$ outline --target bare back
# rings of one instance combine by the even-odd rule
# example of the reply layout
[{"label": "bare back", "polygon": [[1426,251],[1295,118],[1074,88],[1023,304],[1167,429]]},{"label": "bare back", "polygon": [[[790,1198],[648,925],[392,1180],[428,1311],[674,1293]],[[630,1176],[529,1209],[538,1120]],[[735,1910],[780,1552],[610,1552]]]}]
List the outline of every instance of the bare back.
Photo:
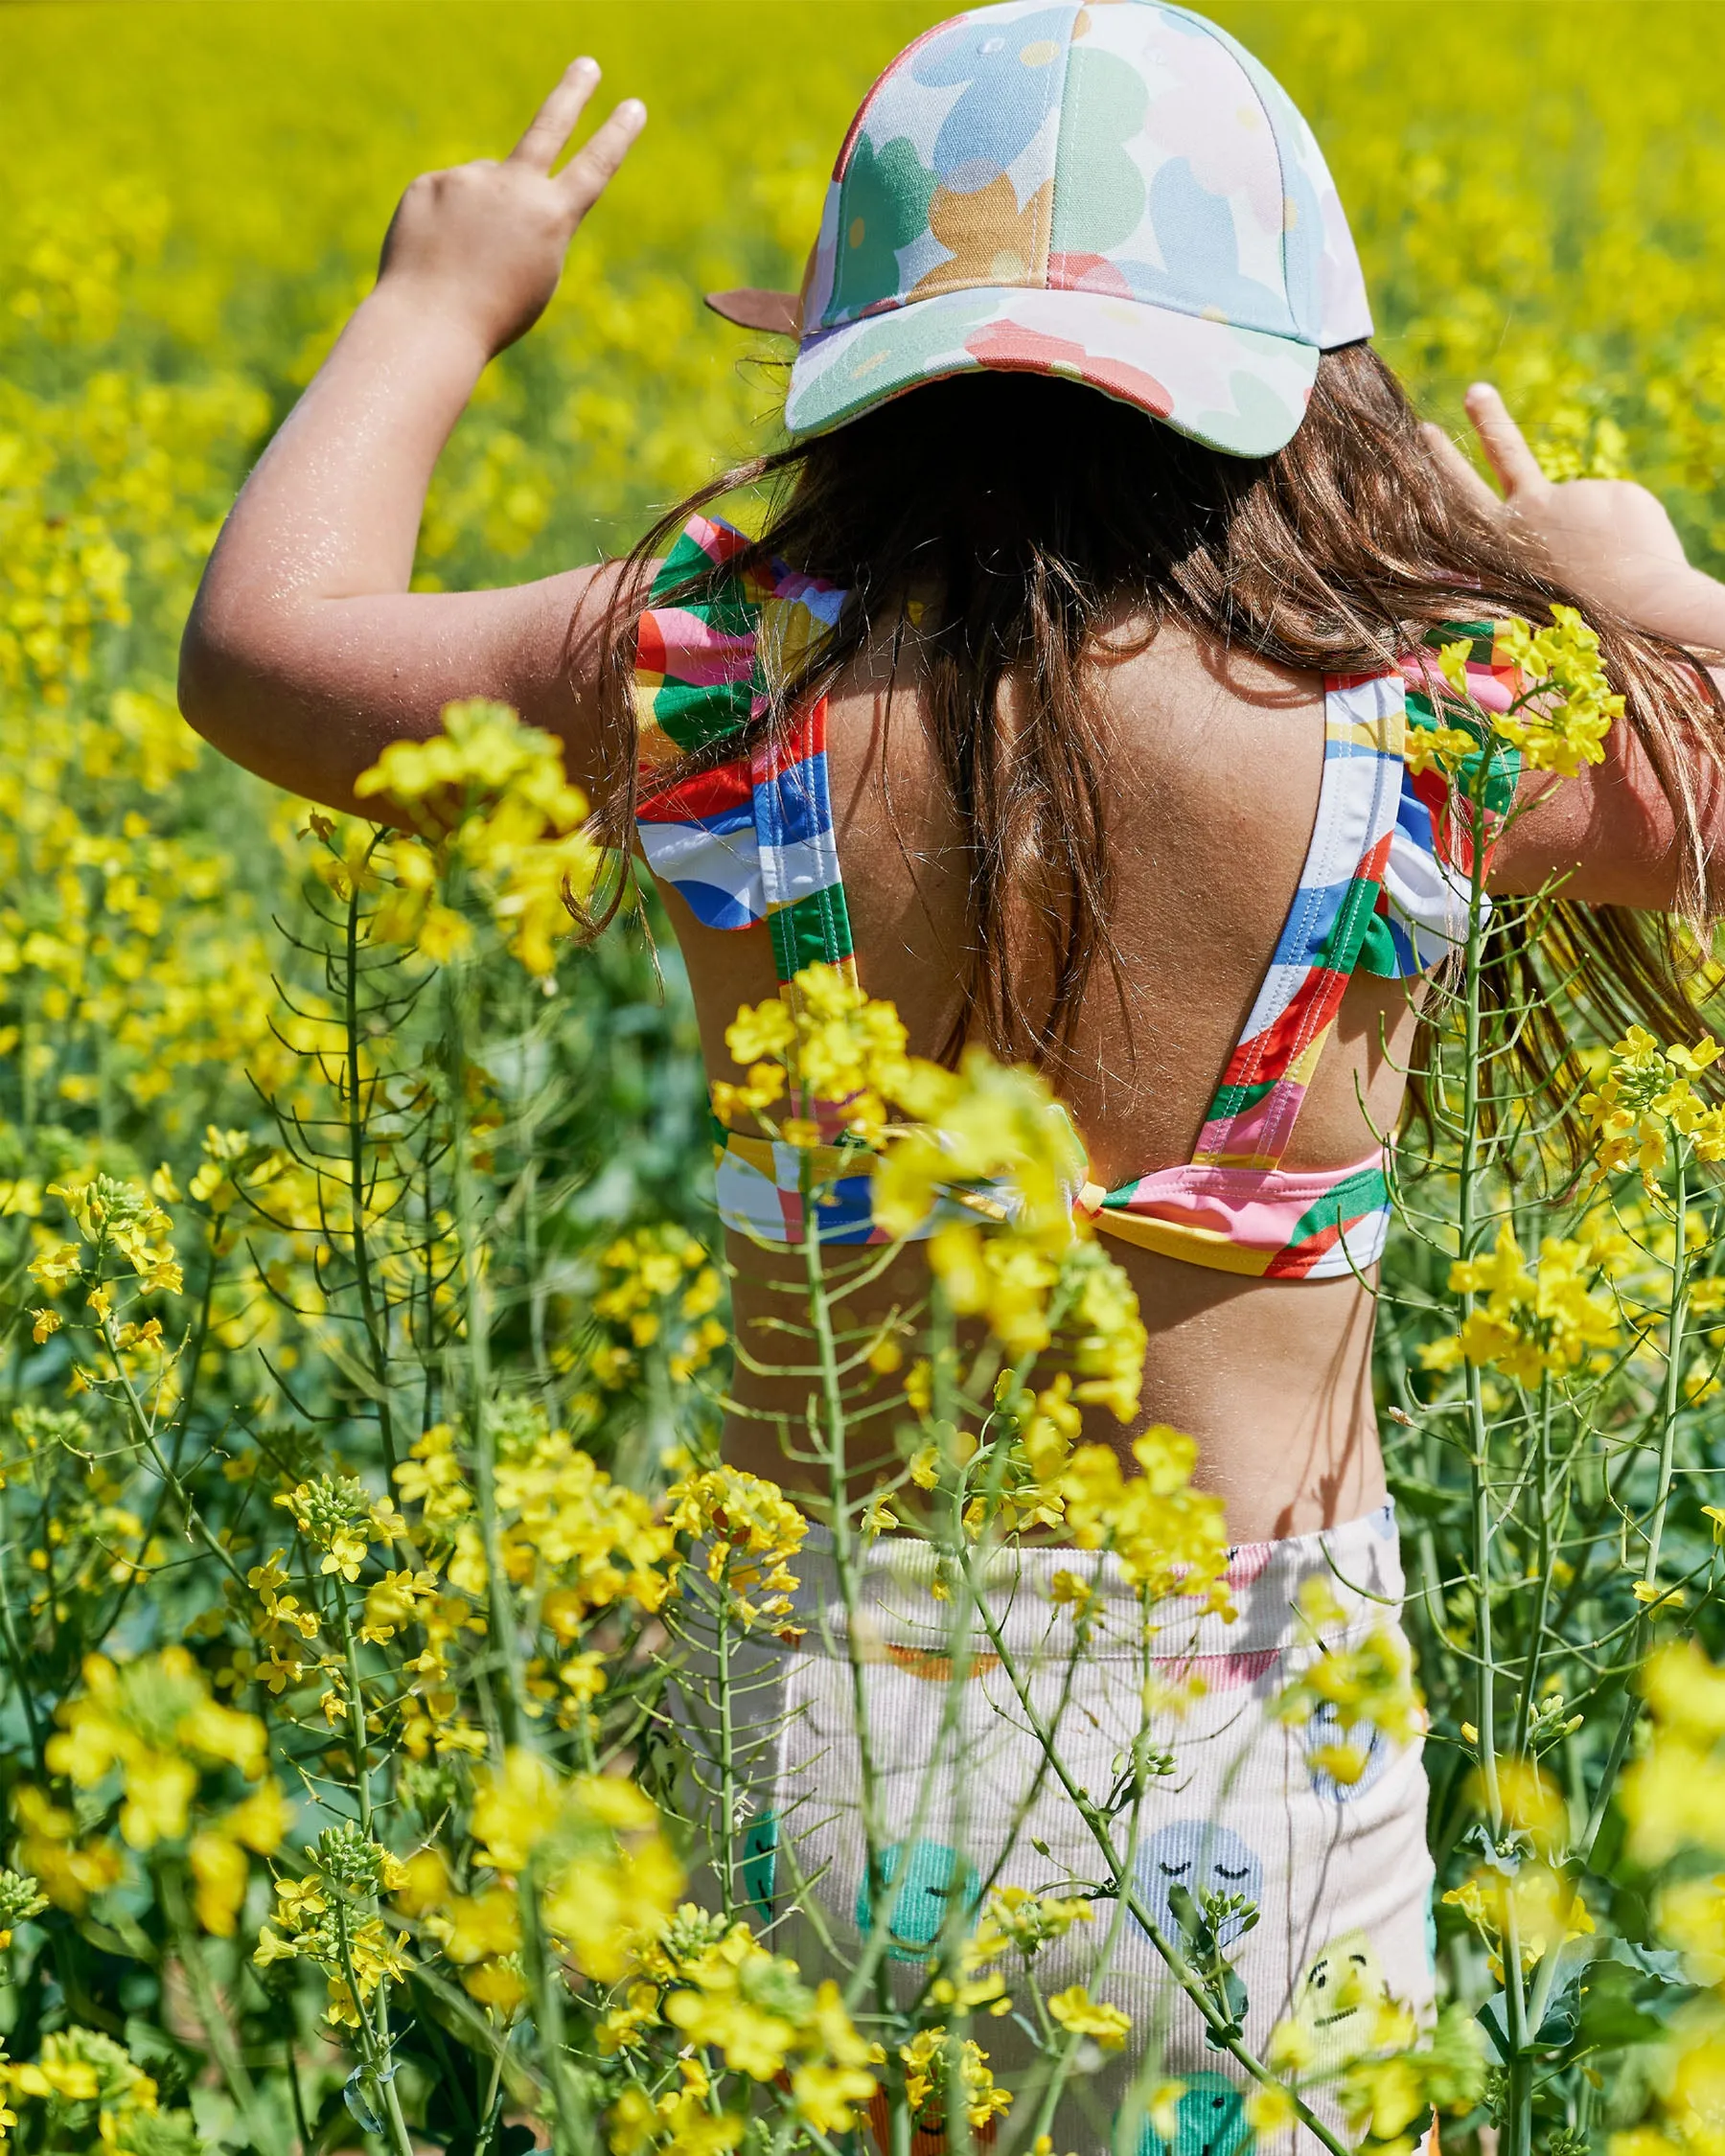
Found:
[{"label": "bare back", "polygon": [[[1175,629],[1146,643],[1141,625],[1122,618],[1103,639],[1089,681],[1098,760],[1109,775],[1116,935],[1125,961],[1120,994],[1107,965],[1095,968],[1063,1095],[1089,1148],[1094,1177],[1107,1183],[1184,1161],[1277,941],[1311,837],[1324,757],[1322,683],[1206,650]],[[1144,1415],[1187,1429],[1201,1441],[1201,1479],[1229,1499],[1231,1530],[1244,1537],[1292,1533],[1368,1510],[1383,1494],[1368,1380],[1370,1296],[1357,1281],[1249,1282],[1141,1250],[1116,1250],[1137,1286],[1151,1340]],[[865,653],[829,699],[826,756],[859,975],[868,993],[896,1002],[916,1053],[936,1053],[959,1012],[967,851],[925,728],[915,677],[893,680],[886,653]],[[1395,1123],[1414,1016],[1405,986],[1359,978],[1348,990],[1333,1044],[1319,1065],[1287,1158],[1290,1168],[1356,1161]],[[710,1073],[733,1074],[723,1033],[739,1005],[775,993],[768,939],[704,929],[674,893],[668,902],[688,964]],[[777,1306],[761,1276],[800,1268],[732,1237],[742,1327]],[[772,1428],[736,1421],[731,1448],[749,1464],[785,1476]],[[741,1400],[795,1414],[801,1388],[738,1372]],[[1093,1434],[1122,1441],[1129,1434],[1111,1423]]]}]

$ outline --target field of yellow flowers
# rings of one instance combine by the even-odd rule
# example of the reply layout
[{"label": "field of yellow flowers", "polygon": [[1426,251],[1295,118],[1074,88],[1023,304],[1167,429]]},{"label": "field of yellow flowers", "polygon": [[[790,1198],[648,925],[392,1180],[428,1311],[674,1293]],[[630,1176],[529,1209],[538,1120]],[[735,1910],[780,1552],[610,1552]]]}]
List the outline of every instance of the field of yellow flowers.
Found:
[{"label": "field of yellow flowers", "polygon": [[[702,288],[795,280],[841,127],[875,70],[942,9],[922,0],[67,0],[0,14],[0,2125],[25,2151],[444,2150],[850,2150],[872,2116],[894,2152],[1024,2146],[1053,2102],[995,2086],[978,2041],[996,1963],[1075,1922],[1067,1904],[998,1908],[908,2007],[813,1986],[743,1922],[687,1908],[654,1658],[696,1600],[720,1630],[770,1622],[803,1526],[771,1490],[704,1465],[725,1327],[705,1193],[705,1105],[687,1004],[634,930],[553,953],[533,928],[579,841],[541,748],[483,709],[457,718],[452,753],[494,774],[433,871],[472,963],[427,967],[396,942],[410,863],[218,764],[174,712],[174,647],[200,565],[239,480],[363,290],[395,196],[417,170],[504,149],[565,60],[587,48],[653,117],[543,325],[491,370],[436,478],[415,574],[423,587],[513,581],[626,546],[651,516],[770,429],[776,378],[754,342],[701,309]],[[1434,2107],[1460,2142],[1501,2130],[1512,2153],[1717,2156],[1725,2127],[1725,1710],[1714,1555],[1721,1271],[1695,1061],[1632,1042],[1598,1066],[1602,1133],[1641,1132],[1579,1223],[1518,1209],[1476,1124],[1451,1117],[1451,1181],[1502,1201],[1402,1257],[1412,1301],[1386,1328],[1384,1381],[1432,1741],[1439,1968],[1461,2019],[1421,2049],[1391,2011],[1339,2083],[1315,2096],[1294,2053],[1249,2059],[1219,1973],[1209,2023],[1252,2095],[1208,2141],[1153,2076],[1122,2114],[1121,2156],[1232,2156],[1300,2114],[1335,2147],[1406,2151]],[[1440,420],[1488,372],[1556,475],[1633,473],[1665,495],[1697,562],[1725,571],[1725,126],[1717,113],[1717,9],[1681,0],[1225,4],[1213,11],[1275,69],[1314,122],[1356,224],[1385,351]],[[929,1428],[1008,1415],[1020,1488],[1044,1489],[1063,1396],[1028,1381],[1079,1307],[1130,1346],[1118,1302],[1063,1259],[1046,1261],[1030,1342],[970,1373]],[[1070,1988],[1040,2013],[1055,2090],[1115,2035],[1106,2006]],[[1154,1505],[1077,1481],[1059,1502],[1119,1552],[1168,1526]],[[1361,1665],[1330,1703],[1346,1731],[1396,1726],[1406,1687]],[[499,801],[537,819],[514,866],[487,836]]]}]

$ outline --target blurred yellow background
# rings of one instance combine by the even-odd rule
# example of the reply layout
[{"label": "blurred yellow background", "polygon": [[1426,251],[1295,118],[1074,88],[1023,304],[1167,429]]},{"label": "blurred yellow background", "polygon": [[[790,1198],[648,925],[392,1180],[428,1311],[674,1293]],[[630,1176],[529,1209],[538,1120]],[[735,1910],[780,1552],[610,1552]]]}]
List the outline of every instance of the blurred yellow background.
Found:
[{"label": "blurred yellow background", "polygon": [[[622,542],[649,501],[664,501],[748,443],[773,404],[771,376],[738,365],[754,345],[698,309],[703,285],[794,277],[844,123],[876,69],[941,9],[921,0],[238,0],[232,5],[132,3],[0,9],[0,118],[7,146],[0,251],[14,308],[30,298],[32,248],[66,249],[95,285],[113,284],[116,252],[137,364],[238,368],[281,408],[364,283],[396,195],[417,169],[505,149],[565,59],[589,47],[607,66],[606,95],[643,94],[653,113],[646,137],[582,241],[564,297],[539,337],[501,365],[452,462],[426,549],[431,573],[494,577],[565,558],[569,546]],[[1223,5],[1214,11],[1276,71],[1316,126],[1356,222],[1388,353],[1445,417],[1472,373],[1494,370],[1563,470],[1623,465],[1674,492],[1686,531],[1710,552],[1721,543],[1713,476],[1720,414],[1718,305],[1725,256],[1725,145],[1716,109],[1717,6],[1582,0],[1582,5]]]}]

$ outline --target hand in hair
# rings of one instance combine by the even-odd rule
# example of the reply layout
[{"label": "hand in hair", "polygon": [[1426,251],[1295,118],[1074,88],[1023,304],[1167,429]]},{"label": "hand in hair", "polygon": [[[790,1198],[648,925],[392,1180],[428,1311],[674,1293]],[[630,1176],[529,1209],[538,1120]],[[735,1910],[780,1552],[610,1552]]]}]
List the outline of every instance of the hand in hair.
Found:
[{"label": "hand in hair", "polygon": [[569,67],[510,155],[424,175],[406,189],[384,243],[379,280],[245,484],[206,571],[181,647],[180,702],[187,719],[226,754],[277,783],[336,808],[353,808],[352,783],[389,741],[435,732],[443,705],[460,697],[494,696],[564,738],[571,774],[594,793],[606,779],[596,703],[596,630],[616,583],[613,569],[579,569],[526,585],[476,592],[415,593],[409,587],[426,490],[438,456],[489,358],[530,328],[555,292],[571,238],[621,163],[646,118],[638,100],[622,103],[561,172],[553,171],[599,80],[597,63],[584,58]]},{"label": "hand in hair", "polygon": [[1593,605],[1643,630],[1712,651],[1725,650],[1725,586],[1690,566],[1668,515],[1654,493],[1634,482],[1598,479],[1554,482],[1547,478],[1499,391],[1483,381],[1467,391],[1466,409],[1504,493],[1495,493],[1441,428],[1428,424],[1422,430],[1442,470],[1475,511],[1530,554],[1536,567]]}]

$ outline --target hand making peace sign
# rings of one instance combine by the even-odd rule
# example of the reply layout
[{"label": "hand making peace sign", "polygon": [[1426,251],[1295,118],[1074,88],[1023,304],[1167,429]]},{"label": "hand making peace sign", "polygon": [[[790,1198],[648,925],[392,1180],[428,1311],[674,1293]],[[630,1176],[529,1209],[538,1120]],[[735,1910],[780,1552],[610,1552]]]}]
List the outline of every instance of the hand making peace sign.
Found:
[{"label": "hand making peace sign", "polygon": [[1683,545],[1661,501],[1646,489],[1631,481],[1596,479],[1550,481],[1496,387],[1481,381],[1467,390],[1465,407],[1504,493],[1497,495],[1440,427],[1429,424],[1421,430],[1446,478],[1471,508],[1531,557],[1533,565],[1595,605],[1606,605],[1629,620],[1659,627],[1675,579],[1686,583],[1690,576]]},{"label": "hand making peace sign", "polygon": [[646,107],[638,99],[624,100],[561,172],[552,172],[600,80],[598,62],[586,57],[571,62],[507,159],[481,159],[419,176],[408,186],[392,219],[382,249],[379,289],[401,290],[471,326],[489,357],[529,331],[555,293],[573,234],[615,173],[646,120]]}]

